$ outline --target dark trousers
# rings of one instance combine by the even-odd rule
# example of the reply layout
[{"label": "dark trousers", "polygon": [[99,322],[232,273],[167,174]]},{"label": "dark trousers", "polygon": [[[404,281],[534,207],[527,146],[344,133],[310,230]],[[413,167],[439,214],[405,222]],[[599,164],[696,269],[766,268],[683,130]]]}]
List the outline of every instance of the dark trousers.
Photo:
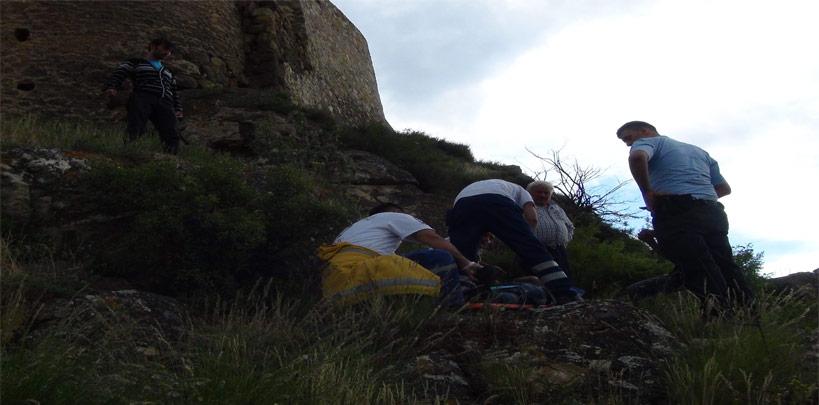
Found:
[{"label": "dark trousers", "polygon": [[480,242],[485,232],[490,232],[503,242],[519,256],[524,266],[545,281],[550,290],[558,294],[569,293],[572,286],[569,280],[546,249],[534,236],[529,225],[522,216],[522,209],[511,200],[503,196],[494,194],[482,194],[460,199],[447,214],[448,233],[452,244],[465,256],[471,260],[477,260]]},{"label": "dark trousers", "polygon": [[444,250],[428,248],[411,251],[402,256],[417,263],[429,270],[441,278],[441,302],[447,306],[461,306],[465,301],[464,295],[459,282],[460,276],[459,270],[452,255]]},{"label": "dark trousers", "polygon": [[684,279],[683,274],[676,266],[671,273],[654,277],[636,282],[626,287],[625,291],[633,301],[637,301],[663,293],[670,293],[678,291],[684,287]]},{"label": "dark trousers", "polygon": [[739,267],[734,261],[731,247],[727,235],[729,226],[723,205],[716,201],[698,200],[686,195],[657,197],[653,218],[653,224],[658,241],[664,253],[682,271],[684,286],[702,299],[713,296],[723,305],[730,305],[730,299],[751,302],[754,296]]},{"label": "dark trousers", "polygon": [[132,141],[142,136],[146,131],[147,122],[150,120],[156,128],[163,143],[166,152],[174,154],[178,153],[179,141],[179,137],[177,127],[177,120],[172,101],[149,93],[135,91],[130,98],[128,105],[127,131],[128,141]]},{"label": "dark trousers", "polygon": [[571,278],[570,266],[568,259],[568,254],[567,250],[565,246],[558,245],[554,247],[546,246],[547,250],[565,273]]}]

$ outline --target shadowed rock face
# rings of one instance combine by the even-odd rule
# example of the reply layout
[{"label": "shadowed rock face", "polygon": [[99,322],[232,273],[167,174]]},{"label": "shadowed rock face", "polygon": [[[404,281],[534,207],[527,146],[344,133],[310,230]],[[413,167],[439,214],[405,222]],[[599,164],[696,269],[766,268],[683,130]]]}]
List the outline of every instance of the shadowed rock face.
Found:
[{"label": "shadowed rock face", "polygon": [[661,384],[660,367],[679,346],[678,340],[651,315],[630,305],[616,300],[582,302],[535,310],[495,312],[466,312],[452,315],[434,325],[429,332],[430,339],[436,339],[436,349],[417,357],[415,363],[408,366],[411,374],[433,388],[432,392],[443,395],[446,391],[458,398],[483,402],[498,385],[505,384],[498,379],[512,368],[524,374],[514,376],[519,382],[530,384],[528,389],[537,396],[547,398],[559,394],[571,394],[570,398],[594,398],[595,393],[619,393],[621,397],[640,403],[662,401],[664,393]]},{"label": "shadowed rock face", "polygon": [[104,336],[113,333],[123,333],[129,336],[136,345],[120,348],[124,351],[134,350],[148,356],[155,356],[166,346],[168,341],[175,341],[183,336],[185,328],[185,315],[179,304],[172,298],[147,292],[134,290],[120,290],[93,293],[67,300],[57,300],[46,305],[36,318],[37,327],[32,336],[45,336],[55,333],[62,334],[75,341],[92,345]]},{"label": "shadowed rock face", "polygon": [[65,222],[76,218],[77,211],[87,210],[88,207],[83,206],[84,193],[78,189],[75,181],[80,174],[91,168],[81,154],[61,151],[56,149],[34,149],[16,148],[2,153],[0,160],[3,198],[1,202],[4,219],[8,219],[20,224],[25,223],[48,225],[58,218]]},{"label": "shadowed rock face", "polygon": [[819,290],[819,269],[816,269],[811,272],[803,272],[793,273],[786,276],[768,279],[768,284],[778,291],[795,291],[800,293],[816,295]]}]

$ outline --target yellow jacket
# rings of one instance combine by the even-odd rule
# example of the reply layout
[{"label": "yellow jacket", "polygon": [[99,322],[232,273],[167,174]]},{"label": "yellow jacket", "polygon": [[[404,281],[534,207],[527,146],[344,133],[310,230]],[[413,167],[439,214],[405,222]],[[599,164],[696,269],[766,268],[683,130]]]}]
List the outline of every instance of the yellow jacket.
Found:
[{"label": "yellow jacket", "polygon": [[438,296],[440,292],[440,278],[415,262],[397,255],[382,255],[369,249],[347,243],[340,243],[329,245],[322,245],[316,254],[323,260],[329,262],[329,266],[322,273],[322,289],[324,298],[338,303],[351,304],[378,295],[416,294],[434,296]]}]

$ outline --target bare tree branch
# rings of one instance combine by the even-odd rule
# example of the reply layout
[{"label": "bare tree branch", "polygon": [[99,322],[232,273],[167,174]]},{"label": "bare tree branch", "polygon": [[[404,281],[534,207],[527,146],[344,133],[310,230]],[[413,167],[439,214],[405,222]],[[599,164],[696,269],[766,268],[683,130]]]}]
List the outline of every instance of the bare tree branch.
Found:
[{"label": "bare tree branch", "polygon": [[593,182],[601,177],[603,172],[600,168],[581,165],[576,159],[572,162],[565,162],[560,155],[560,150],[552,150],[547,158],[527,149],[528,152],[546,164],[544,172],[536,174],[536,178],[545,178],[552,171],[558,178],[554,185],[555,189],[561,194],[570,200],[574,207],[578,214],[585,212],[593,213],[602,219],[610,223],[624,223],[630,219],[641,218],[641,216],[630,207],[629,201],[619,199],[619,192],[624,185],[628,184],[631,180],[618,181],[614,186],[590,186]]}]

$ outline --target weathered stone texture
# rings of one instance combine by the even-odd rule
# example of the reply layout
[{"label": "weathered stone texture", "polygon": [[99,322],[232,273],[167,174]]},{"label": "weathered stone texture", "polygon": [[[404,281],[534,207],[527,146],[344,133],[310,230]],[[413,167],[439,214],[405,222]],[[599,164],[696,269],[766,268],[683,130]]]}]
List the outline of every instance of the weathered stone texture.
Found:
[{"label": "weathered stone texture", "polygon": [[313,68],[300,74],[294,69],[285,68],[285,79],[292,91],[294,99],[301,103],[327,109],[335,116],[350,117],[360,121],[371,119],[384,120],[383,113],[366,39],[334,5],[327,1],[301,0],[308,41],[307,54]]},{"label": "weathered stone texture", "polygon": [[240,16],[233,2],[211,0],[190,2],[166,1],[105,1],[99,2],[72,1],[2,2],[2,100],[4,113],[24,113],[35,112],[53,115],[93,117],[110,114],[101,95],[104,81],[123,59],[142,56],[146,44],[153,38],[164,34],[179,45],[175,58],[190,71],[200,70],[204,73],[199,79],[218,85],[232,85],[241,79],[244,63]]},{"label": "weathered stone texture", "polygon": [[595,399],[616,393],[626,403],[667,403],[662,377],[662,367],[681,346],[681,342],[654,317],[645,311],[616,300],[595,300],[530,310],[510,311],[488,309],[481,311],[466,311],[442,317],[430,324],[427,340],[442,339],[429,345],[430,351],[419,356],[407,366],[407,380],[425,387],[425,393],[430,399],[444,395],[455,396],[460,403],[503,403],[488,399],[486,387],[506,384],[501,377],[505,370],[515,370],[529,385],[529,392],[540,399],[572,398],[575,403],[596,403]]},{"label": "weathered stone texture", "polygon": [[3,113],[25,113],[105,119],[118,115],[102,97],[103,83],[123,59],[142,56],[145,46],[153,38],[164,35],[178,44],[178,50],[168,64],[176,74],[181,89],[204,88],[249,87],[287,93],[296,104],[328,111],[343,123],[385,122],[366,40],[350,21],[327,0],[233,1],[204,0],[200,1],[2,1],[2,94]]}]

